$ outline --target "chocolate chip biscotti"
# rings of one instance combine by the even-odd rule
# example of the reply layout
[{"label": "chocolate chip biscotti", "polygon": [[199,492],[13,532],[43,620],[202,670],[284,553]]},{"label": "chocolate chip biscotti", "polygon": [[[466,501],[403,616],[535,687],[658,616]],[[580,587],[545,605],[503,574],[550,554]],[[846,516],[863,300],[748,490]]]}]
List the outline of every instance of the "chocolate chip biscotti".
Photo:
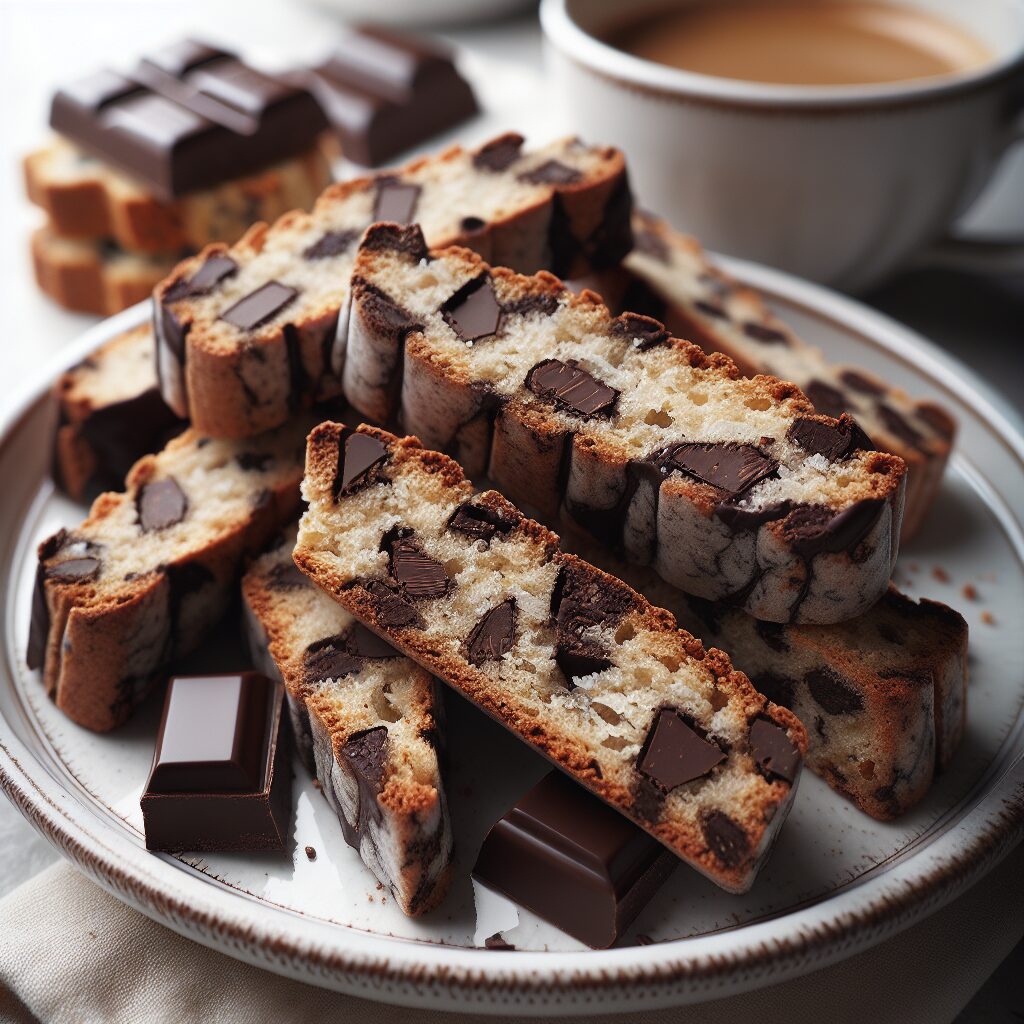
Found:
[{"label": "chocolate chip biscotti", "polygon": [[84,241],[109,240],[122,249],[137,254],[195,251],[212,242],[235,242],[254,221],[275,219],[291,209],[307,209],[331,180],[329,160],[319,146],[252,175],[171,200],[158,199],[139,182],[59,137],[26,157],[23,166],[27,193],[32,202],[46,211],[50,233],[64,239]]},{"label": "chocolate chip biscotti", "polygon": [[157,387],[153,338],[149,323],[115,336],[59,378],[52,391],[60,413],[55,442],[55,477],[72,499],[90,501],[103,491],[120,489],[130,468],[142,456],[160,450],[168,440],[186,428],[187,423],[175,416],[162,400]]},{"label": "chocolate chip biscotti", "polygon": [[855,619],[832,626],[783,625],[761,622],[739,611],[693,598],[682,598],[678,619],[708,642],[724,648],[766,696],[796,713],[808,731],[807,766],[866,813],[883,820],[897,817],[925,797],[937,770],[948,762],[963,736],[967,697],[967,625],[962,616],[944,604],[926,600],[916,602],[892,588],[872,609]]},{"label": "chocolate chip biscotti", "polygon": [[799,773],[807,738],[795,715],[766,701],[720,651],[705,651],[699,641],[677,627],[671,614],[648,603],[640,594],[579,558],[559,551],[558,538],[492,490],[476,496],[457,464],[442,454],[424,450],[417,441],[363,426],[356,433],[335,423],[322,423],[309,436],[303,494],[309,506],[302,519],[294,555],[296,565],[345,608],[411,658],[467,696],[518,736],[730,892],[748,889],[786,814]]},{"label": "chocolate chip biscotti", "polygon": [[593,292],[575,296],[549,273],[528,277],[488,266],[479,256],[460,248],[429,251],[417,226],[374,225],[361,243],[352,278],[345,396],[358,411],[387,422],[397,410],[385,397],[399,394],[402,425],[432,448],[452,453],[470,473],[484,473],[510,497],[553,517],[564,514],[641,564],[651,563],[670,583],[704,598],[730,600],[763,620],[834,623],[861,613],[885,592],[898,548],[905,466],[898,457],[877,452],[853,420],[819,416],[796,386],[769,376],[743,379],[727,356],[706,356],[693,344],[672,338],[658,321],[628,314],[613,318]]},{"label": "chocolate chip biscotti", "polygon": [[669,327],[701,345],[706,351],[727,353],[746,374],[768,373],[797,383],[819,412],[837,417],[844,411],[854,416],[879,449],[898,455],[908,464],[907,488],[902,537],[907,541],[920,527],[939,487],[955,435],[955,422],[944,408],[933,401],[916,399],[861,367],[833,363],[773,315],[757,293],[736,283],[706,257],[698,243],[647,214],[634,213],[635,247],[619,269],[604,275],[594,284],[613,308],[648,314],[668,323]]},{"label": "chocolate chip biscotti", "polygon": [[419,222],[432,242],[460,241],[501,263],[523,270],[609,267],[617,263],[630,247],[630,200],[623,155],[615,149],[590,147],[570,139],[524,154],[521,136],[505,135],[472,152],[456,148],[389,173],[333,185],[321,196],[310,215],[292,211],[271,227],[257,225],[234,247],[213,246],[182,264],[155,291],[154,319],[161,390],[169,406],[203,432],[224,437],[246,436],[281,424],[295,407],[340,393],[345,354],[338,313],[344,305],[356,245],[366,227],[376,220]]},{"label": "chocolate chip biscotti", "polygon": [[256,560],[242,580],[246,629],[254,659],[261,672],[284,681],[296,744],[306,768],[319,779],[321,791],[338,816],[346,839],[407,915],[417,915],[430,909],[445,895],[450,873],[452,834],[438,760],[440,702],[431,676],[363,626],[300,573],[291,558],[296,532],[293,528],[267,553]]},{"label": "chocolate chip biscotti", "polygon": [[261,548],[298,507],[303,438],[314,420],[307,416],[269,434],[244,441],[213,440],[190,430],[171,441],[159,454],[142,458],[129,472],[124,493],[102,493],[81,525],[59,532],[40,544],[27,662],[30,668],[41,668],[47,692],[73,721],[96,731],[110,730],[125,720],[173,659],[194,649],[217,622],[235,591],[242,557]]}]

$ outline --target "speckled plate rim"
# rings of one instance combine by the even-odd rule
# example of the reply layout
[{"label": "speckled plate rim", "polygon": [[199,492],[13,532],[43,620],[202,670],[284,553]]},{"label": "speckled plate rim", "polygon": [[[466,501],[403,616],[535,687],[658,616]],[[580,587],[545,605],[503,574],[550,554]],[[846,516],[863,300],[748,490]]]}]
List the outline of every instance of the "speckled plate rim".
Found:
[{"label": "speckled plate rim", "polygon": [[[581,953],[500,952],[431,945],[335,927],[218,887],[133,844],[118,828],[94,816],[18,737],[12,724],[0,715],[0,786],[36,829],[84,873],[121,900],[186,937],[257,966],[303,981],[368,998],[427,1008],[517,1014],[567,1015],[661,1007],[718,998],[799,976],[862,951],[929,915],[959,895],[1000,861],[1024,835],[1024,716],[1018,719],[985,777],[963,803],[950,811],[954,820],[916,853],[830,898],[777,918],[730,931],[648,946]],[[1008,483],[1024,499],[1024,435],[970,370],[904,327],[854,301],[792,276],[742,261],[722,259],[727,270],[744,283],[857,335],[861,341],[911,365],[937,390],[970,409],[1012,461],[1016,478]],[[149,303],[143,303],[90,329],[45,368],[0,417],[0,447],[7,444],[58,374],[105,340],[146,319]],[[1019,554],[1024,555],[1024,529],[1011,504],[994,492],[1001,507],[996,512]]]}]

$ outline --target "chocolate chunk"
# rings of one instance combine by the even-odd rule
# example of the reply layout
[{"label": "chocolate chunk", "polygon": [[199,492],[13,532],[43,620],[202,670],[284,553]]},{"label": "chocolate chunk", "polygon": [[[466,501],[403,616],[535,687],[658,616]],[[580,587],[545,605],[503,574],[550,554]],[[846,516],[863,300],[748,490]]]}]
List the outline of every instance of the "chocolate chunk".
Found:
[{"label": "chocolate chunk", "polygon": [[877,410],[884,424],[889,431],[905,443],[913,447],[920,448],[923,441],[922,435],[908,423],[902,415],[886,403],[878,402]]},{"label": "chocolate chunk", "polygon": [[757,690],[774,703],[792,709],[795,694],[796,682],[792,678],[769,672],[763,672],[751,678]]},{"label": "chocolate chunk", "polygon": [[848,411],[849,407],[846,397],[840,390],[822,381],[814,380],[803,387],[804,394],[812,403],[818,413],[838,417],[844,412]]},{"label": "chocolate chunk", "polygon": [[839,378],[845,385],[858,392],[872,396],[880,396],[886,392],[885,386],[878,381],[852,369],[842,371]]},{"label": "chocolate chunk", "polygon": [[788,499],[782,502],[773,503],[759,508],[745,508],[731,501],[720,502],[715,508],[715,515],[734,533],[750,532],[769,522],[784,518],[792,509],[792,503]]},{"label": "chocolate chunk", "polygon": [[637,761],[637,770],[662,791],[666,793],[684,784],[709,774],[726,756],[718,745],[707,740],[684,715],[674,708],[662,708],[655,717]]},{"label": "chocolate chunk", "polygon": [[706,316],[716,319],[722,319],[726,320],[730,319],[729,315],[725,308],[719,304],[703,300],[696,300],[693,307]]},{"label": "chocolate chunk", "polygon": [[820,454],[830,461],[837,461],[847,457],[857,450],[871,450],[873,446],[871,441],[853,418],[844,413],[839,422],[832,424],[805,417],[797,418],[789,428],[787,437],[810,454]]},{"label": "chocolate chunk", "polygon": [[664,846],[559,771],[548,774],[491,828],[482,846],[473,871],[473,877],[593,948],[607,948],[623,933],[679,862]]},{"label": "chocolate chunk", "polygon": [[755,322],[745,322],[742,329],[746,335],[754,340],[767,344],[776,344],[789,345],[789,339],[783,331]]},{"label": "chocolate chunk", "polygon": [[430,599],[442,596],[448,592],[450,581],[443,565],[424,552],[419,541],[411,535],[411,531],[395,528],[382,539],[381,548],[389,553],[389,573],[400,585],[407,596],[412,599]]},{"label": "chocolate chunk", "polygon": [[863,697],[851,684],[832,669],[824,667],[819,669],[813,669],[806,673],[804,679],[814,700],[830,715],[846,715],[860,712],[863,708]]},{"label": "chocolate chunk", "polygon": [[645,351],[665,343],[671,336],[670,332],[658,321],[650,317],[630,312],[626,312],[617,317],[612,324],[611,333],[615,336],[629,338],[638,350]]},{"label": "chocolate chunk", "polygon": [[665,470],[679,470],[734,497],[738,496],[777,471],[778,462],[753,445],[730,443],[681,443],[670,447],[657,461]]},{"label": "chocolate chunk", "polygon": [[412,223],[422,189],[420,185],[402,182],[395,178],[381,178],[378,183],[378,187],[373,216],[375,222],[386,221],[404,225]]},{"label": "chocolate chunk", "polygon": [[349,652],[361,658],[375,660],[390,659],[400,657],[399,652],[385,640],[360,623],[356,623],[346,637],[345,646]]},{"label": "chocolate chunk", "polygon": [[513,951],[516,949],[515,945],[507,942],[503,939],[500,933],[496,933],[485,938],[485,948],[489,950],[504,951]]},{"label": "chocolate chunk", "polygon": [[236,463],[243,471],[250,472],[265,472],[273,462],[274,458],[270,453],[249,451],[244,451],[237,454],[235,459]]},{"label": "chocolate chunk", "polygon": [[306,261],[316,261],[333,257],[348,252],[359,238],[362,232],[356,229],[336,230],[327,232],[303,251],[302,256]]},{"label": "chocolate chunk", "polygon": [[363,666],[363,658],[355,655],[346,649],[347,636],[343,634],[316,641],[308,646],[303,655],[303,675],[307,684],[329,680],[338,680],[360,671]]},{"label": "chocolate chunk", "polygon": [[445,321],[464,343],[470,344],[498,333],[502,319],[502,310],[497,300],[489,273],[485,274],[461,286],[438,310]]},{"label": "chocolate chunk", "polygon": [[251,331],[270,320],[291,303],[299,294],[297,290],[276,281],[270,281],[241,299],[220,315],[219,319],[226,321],[242,331]]},{"label": "chocolate chunk", "polygon": [[477,169],[498,172],[504,171],[519,158],[524,140],[522,136],[514,133],[507,133],[485,144],[473,155],[473,164]]},{"label": "chocolate chunk", "polygon": [[[310,149],[326,126],[324,115],[310,91],[256,71],[227,52],[189,41],[142,60],[127,77],[105,70],[61,88],[52,99],[50,126],[91,154],[142,182],[147,192],[164,201],[241,178]],[[177,57],[187,53],[187,62]]]},{"label": "chocolate chunk", "polygon": [[755,630],[763,642],[770,648],[778,652],[785,652],[789,650],[789,645],[786,640],[786,628],[785,624],[758,620],[754,620]]},{"label": "chocolate chunk", "polygon": [[291,774],[286,730],[282,730],[283,687],[254,672],[210,677],[177,677],[168,689],[151,771],[141,802],[148,850],[236,850],[285,849],[291,813]]},{"label": "chocolate chunk", "polygon": [[356,295],[362,315],[373,327],[376,331],[391,339],[400,340],[411,331],[421,326],[408,312],[392,298],[375,286],[363,281],[353,280],[353,291]]},{"label": "chocolate chunk", "polygon": [[532,169],[519,175],[519,180],[531,184],[544,184],[567,185],[574,184],[582,179],[582,173],[578,170],[568,166],[555,159],[551,159]]},{"label": "chocolate chunk", "polygon": [[98,576],[102,564],[100,559],[92,556],[85,556],[66,560],[45,568],[45,578],[61,583],[79,583],[93,580]]},{"label": "chocolate chunk", "polygon": [[798,748],[790,739],[785,729],[767,719],[758,717],[750,728],[749,739],[752,757],[767,779],[778,778],[790,783],[794,781],[802,759]]},{"label": "chocolate chunk", "polygon": [[531,316],[535,314],[550,316],[556,311],[559,305],[558,296],[549,292],[530,292],[505,304],[503,311],[507,315]]},{"label": "chocolate chunk", "polygon": [[471,89],[456,68],[449,50],[433,41],[378,26],[364,25],[349,27],[329,59],[313,70],[307,79],[342,144],[341,149],[347,159],[366,166],[376,166],[471,117],[478,109]]},{"label": "chocolate chunk", "polygon": [[563,362],[557,359],[549,359],[537,364],[528,372],[525,382],[527,388],[538,396],[553,402],[565,410],[585,417],[598,416],[611,416],[619,395],[617,390],[605,384],[577,365],[575,361]]},{"label": "chocolate chunk", "polygon": [[188,282],[180,279],[172,283],[164,293],[163,299],[165,303],[175,302],[181,299],[202,296],[208,294],[222,281],[234,275],[238,269],[238,265],[229,257],[222,255],[210,256]]},{"label": "chocolate chunk", "polygon": [[[366,821],[376,800],[377,795],[381,792],[388,745],[388,729],[383,726],[378,726],[353,734],[341,749],[341,756],[352,769],[358,783],[360,794],[359,820],[360,826]],[[363,829],[357,826],[357,832]]]},{"label": "chocolate chunk", "polygon": [[342,495],[350,495],[369,483],[380,477],[374,471],[388,459],[389,450],[381,441],[369,434],[349,431],[346,429],[339,440],[339,459],[333,487],[333,491],[335,499]]},{"label": "chocolate chunk", "polygon": [[497,533],[505,537],[516,525],[491,509],[468,502],[457,507],[448,522],[448,528],[471,537],[489,542]]},{"label": "chocolate chunk", "polygon": [[750,855],[750,840],[744,829],[723,812],[713,811],[702,821],[702,831],[709,848],[719,861],[728,868],[739,867]]},{"label": "chocolate chunk", "polygon": [[317,852],[314,847],[310,845],[306,845],[304,849],[305,854],[307,858],[311,862],[317,860]]},{"label": "chocolate chunk", "polygon": [[479,217],[470,215],[471,216],[464,216],[460,222],[460,230],[466,234],[473,235],[483,230],[486,226],[486,221]]},{"label": "chocolate chunk", "polygon": [[666,265],[671,262],[671,254],[668,246],[660,234],[654,229],[646,227],[634,232],[634,246],[636,250],[657,260]]},{"label": "chocolate chunk", "polygon": [[188,499],[173,477],[163,479],[144,484],[139,493],[137,500],[137,511],[140,528],[145,532],[158,531],[180,523],[186,516],[188,508]]},{"label": "chocolate chunk", "polygon": [[512,649],[515,639],[515,629],[517,614],[517,606],[514,598],[509,598],[485,613],[471,632],[466,642],[467,657],[471,664],[478,666],[488,661],[499,660]]},{"label": "chocolate chunk", "polygon": [[368,581],[364,587],[374,602],[377,618],[382,628],[402,628],[409,627],[422,628],[422,620],[415,607],[394,588],[381,581]]},{"label": "chocolate chunk", "polygon": [[310,583],[306,576],[301,572],[293,562],[288,562],[275,565],[268,571],[266,578],[267,587],[272,591],[283,592],[293,591],[307,587]]},{"label": "chocolate chunk", "polygon": [[916,406],[917,415],[931,426],[934,431],[945,440],[951,440],[955,433],[955,424],[945,410],[933,405],[922,403]]},{"label": "chocolate chunk", "polygon": [[799,506],[790,513],[783,525],[784,531],[793,549],[805,559],[810,559],[821,553],[835,553],[853,550],[864,538],[876,524],[885,506],[885,499],[863,499],[837,513],[821,505]]}]

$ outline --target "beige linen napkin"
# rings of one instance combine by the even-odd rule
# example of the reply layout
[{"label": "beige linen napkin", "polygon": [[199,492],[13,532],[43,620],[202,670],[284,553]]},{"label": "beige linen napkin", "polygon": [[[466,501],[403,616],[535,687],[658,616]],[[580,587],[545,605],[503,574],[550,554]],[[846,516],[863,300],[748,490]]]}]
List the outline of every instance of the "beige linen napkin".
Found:
[{"label": "beige linen napkin", "polygon": [[[251,1024],[337,1020],[373,1024],[438,1024],[442,1021],[510,1020],[506,1018],[480,1018],[398,1008],[332,993],[266,973],[191,942],[125,906],[62,862],[44,871],[0,901],[0,1019],[5,1024],[67,1024],[210,1021],[219,1024]],[[966,895],[928,919],[879,946],[835,966],[756,992],[681,1009],[590,1019],[657,1024],[694,1021],[703,1024],[813,1024],[949,1023],[1024,934],[1024,847],[1020,847]]]}]

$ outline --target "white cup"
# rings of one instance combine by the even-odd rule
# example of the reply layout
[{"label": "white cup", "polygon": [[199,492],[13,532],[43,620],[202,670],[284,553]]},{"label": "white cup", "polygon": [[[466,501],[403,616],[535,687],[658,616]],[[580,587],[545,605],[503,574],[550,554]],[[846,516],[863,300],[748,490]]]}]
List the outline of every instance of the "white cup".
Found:
[{"label": "white cup", "polygon": [[543,0],[541,11],[554,95],[561,98],[579,135],[623,148],[638,201],[713,249],[775,266],[853,292],[876,282],[941,235],[979,193],[1008,144],[1024,137],[1024,2],[1020,0],[898,0],[959,24],[989,47],[994,59],[976,71],[950,76],[865,86],[789,86],[762,84],[692,73],[634,57],[601,41],[602,33],[624,19],[673,6],[666,1],[625,5],[617,0]]}]

